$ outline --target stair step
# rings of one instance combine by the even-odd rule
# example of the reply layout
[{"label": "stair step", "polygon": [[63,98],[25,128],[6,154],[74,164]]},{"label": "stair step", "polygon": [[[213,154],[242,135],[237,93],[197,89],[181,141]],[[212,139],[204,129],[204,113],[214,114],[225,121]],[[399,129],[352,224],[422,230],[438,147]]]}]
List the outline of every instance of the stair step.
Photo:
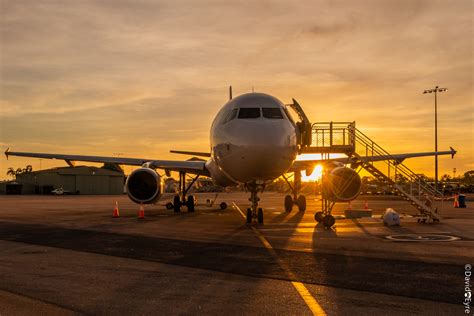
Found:
[{"label": "stair step", "polygon": [[[422,203],[424,202],[420,200],[420,194],[438,195],[438,194],[434,188],[432,188],[427,184],[423,183],[414,176],[405,173],[405,176],[408,176],[409,180],[418,184],[413,185],[419,191],[418,195],[412,195],[412,187],[410,187],[410,193],[404,191],[403,187],[395,182],[384,173],[378,169],[372,164],[361,161],[360,165],[375,177],[379,181],[383,183],[388,185],[389,188],[396,190],[397,194],[407,201],[413,206],[422,214],[430,218],[439,220],[440,217],[433,210]],[[355,154],[355,157],[360,159],[359,155]],[[405,168],[410,171],[406,166]]]}]

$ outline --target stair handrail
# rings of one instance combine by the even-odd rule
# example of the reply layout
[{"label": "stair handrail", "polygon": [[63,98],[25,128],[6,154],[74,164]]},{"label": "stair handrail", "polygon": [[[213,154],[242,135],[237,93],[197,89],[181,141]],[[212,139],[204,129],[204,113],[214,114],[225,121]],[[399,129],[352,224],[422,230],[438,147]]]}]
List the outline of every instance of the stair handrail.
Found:
[{"label": "stair handrail", "polygon": [[357,128],[353,127],[356,133],[356,142],[360,143],[366,146],[370,146],[373,155],[374,151],[378,155],[388,159],[384,161],[388,166],[390,168],[396,168],[398,173],[400,173],[407,177],[411,182],[419,184],[417,185],[423,188],[426,192],[436,196],[442,196],[442,193],[428,183],[422,178],[416,174],[410,169],[401,162],[394,164],[390,162],[391,160],[396,161],[398,160],[394,157]]}]

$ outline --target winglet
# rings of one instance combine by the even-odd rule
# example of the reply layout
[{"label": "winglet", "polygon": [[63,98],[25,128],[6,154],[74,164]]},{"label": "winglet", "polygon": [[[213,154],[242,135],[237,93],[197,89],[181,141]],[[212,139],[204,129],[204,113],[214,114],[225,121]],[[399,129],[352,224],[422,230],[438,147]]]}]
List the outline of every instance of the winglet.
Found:
[{"label": "winglet", "polygon": [[6,157],[7,161],[8,160],[8,156],[10,149],[10,147],[8,147],[4,153]]},{"label": "winglet", "polygon": [[450,146],[451,154],[452,160],[457,152],[456,150],[451,147]]}]

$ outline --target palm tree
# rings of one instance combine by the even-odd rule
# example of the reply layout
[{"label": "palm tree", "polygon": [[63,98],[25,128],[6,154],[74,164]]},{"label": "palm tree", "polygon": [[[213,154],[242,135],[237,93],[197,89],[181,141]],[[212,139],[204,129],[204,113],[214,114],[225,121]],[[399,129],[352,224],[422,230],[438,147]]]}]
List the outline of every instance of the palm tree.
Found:
[{"label": "palm tree", "polygon": [[32,172],[32,167],[31,165],[27,165],[25,168],[21,169],[21,174],[29,173]]},{"label": "palm tree", "polygon": [[16,173],[15,169],[11,167],[7,169],[7,173],[6,173],[7,175],[12,177],[13,178],[15,177]]}]

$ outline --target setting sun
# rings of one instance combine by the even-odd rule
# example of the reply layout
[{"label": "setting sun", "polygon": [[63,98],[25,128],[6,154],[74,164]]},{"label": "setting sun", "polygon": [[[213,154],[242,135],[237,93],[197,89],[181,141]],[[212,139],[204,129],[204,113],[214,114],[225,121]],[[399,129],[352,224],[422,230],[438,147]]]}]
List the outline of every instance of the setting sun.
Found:
[{"label": "setting sun", "polygon": [[316,165],[312,173],[308,176],[306,175],[306,171],[302,171],[301,173],[303,182],[315,182],[320,180],[322,176],[323,169],[322,165],[318,165],[320,164]]}]

